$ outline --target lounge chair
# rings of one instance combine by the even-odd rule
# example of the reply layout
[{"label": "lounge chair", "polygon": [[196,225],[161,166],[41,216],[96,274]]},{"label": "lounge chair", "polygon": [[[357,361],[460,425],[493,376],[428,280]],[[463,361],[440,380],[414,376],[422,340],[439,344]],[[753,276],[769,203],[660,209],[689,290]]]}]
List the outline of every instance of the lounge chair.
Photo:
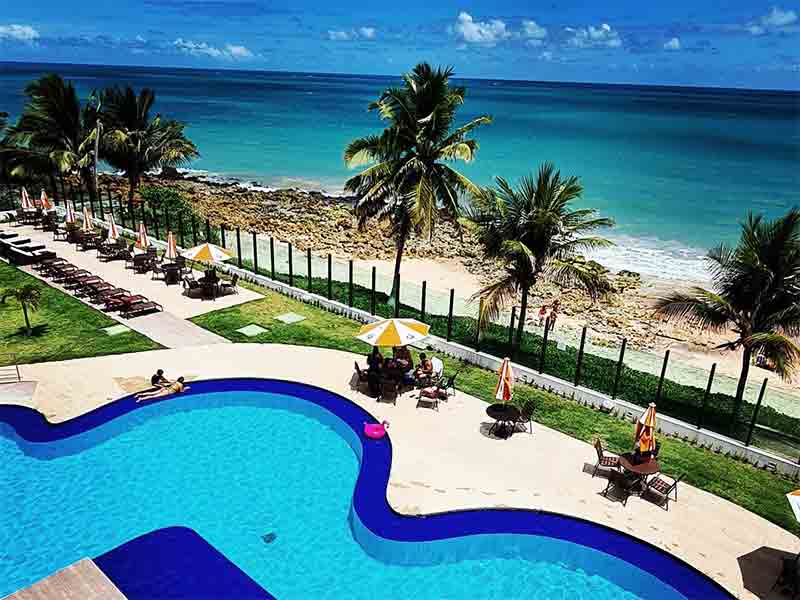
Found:
[{"label": "lounge chair", "polygon": [[593,444],[597,454],[597,462],[592,473],[592,477],[596,476],[596,475],[600,469],[608,470],[612,473],[620,470],[619,456],[607,455],[604,450],[601,442],[598,438]]},{"label": "lounge chair", "polygon": [[134,302],[124,307],[120,312],[121,315],[126,318],[131,318],[154,312],[158,312],[163,311],[163,307],[159,304],[152,301],[146,300],[142,301]]},{"label": "lounge chair", "polygon": [[658,505],[668,510],[670,500],[673,500],[671,496],[674,492],[674,501],[677,501],[677,487],[683,476],[682,474],[671,482],[665,480],[663,475],[660,474],[647,481],[643,494],[652,494],[656,499]]},{"label": "lounge chair", "polygon": [[114,311],[124,311],[128,309],[128,307],[135,303],[147,301],[146,297],[139,295],[118,295],[105,300],[104,310],[109,312]]},{"label": "lounge chair", "polygon": [[106,304],[112,299],[125,296],[130,296],[130,291],[120,288],[113,287],[110,289],[103,289],[96,294],[92,300],[93,303],[98,304]]},{"label": "lounge chair", "polygon": [[238,294],[238,287],[239,275],[234,273],[230,282],[221,282],[220,287],[221,295],[231,294]]},{"label": "lounge chair", "polygon": [[359,365],[357,361],[354,361],[354,365],[355,371],[357,375],[359,387],[363,383],[368,383],[368,370],[362,370]]}]

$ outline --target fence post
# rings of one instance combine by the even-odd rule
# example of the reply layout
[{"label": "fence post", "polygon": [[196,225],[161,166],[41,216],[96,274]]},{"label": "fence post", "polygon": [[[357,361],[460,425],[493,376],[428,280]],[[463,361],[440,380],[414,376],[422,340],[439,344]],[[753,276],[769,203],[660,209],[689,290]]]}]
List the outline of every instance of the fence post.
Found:
[{"label": "fence post", "polygon": [[[197,228],[196,217],[194,213],[192,213],[191,222],[192,234],[193,246],[198,246],[197,232]],[[238,227],[237,229],[237,245],[238,243]],[[239,266],[241,267],[241,263]]]},{"label": "fence post", "polygon": [[178,218],[177,221],[177,225],[179,232],[180,246],[185,248],[184,232],[183,225],[182,212],[180,209],[177,214]]},{"label": "fence post", "polygon": [[626,338],[623,338],[620,350],[620,353],[617,365],[615,377],[613,385],[611,398],[615,399],[617,395],[622,372],[624,365],[624,356],[626,348],[627,342]]},{"label": "fence post", "polygon": [[90,209],[92,216],[95,217],[97,213],[95,211],[94,199],[95,199],[93,194],[87,194],[89,195],[89,199]]},{"label": "fence post", "polygon": [[257,274],[259,272],[258,268],[257,245],[257,236],[256,232],[252,232],[253,256],[253,272]]},{"label": "fence post", "polygon": [[226,233],[224,224],[221,224],[220,227],[221,240],[221,244],[223,248],[226,248]]},{"label": "fence post", "polygon": [[307,248],[307,287],[309,292],[313,292],[312,279],[312,261],[311,252],[310,248]]},{"label": "fence post", "polygon": [[420,321],[424,322],[426,315],[426,302],[427,286],[427,282],[424,280],[422,283],[421,300]]},{"label": "fence post", "polygon": [[376,309],[376,267],[373,265],[371,273],[371,289],[370,312],[371,315],[375,315]]},{"label": "fence post", "polygon": [[[160,233],[159,222],[160,220],[157,206],[153,206],[151,210],[152,218],[152,222],[154,227],[154,231],[156,239],[160,239]],[[165,237],[166,239],[166,234]]]},{"label": "fence post", "polygon": [[293,287],[293,256],[292,243],[288,241],[288,256],[289,278],[289,283],[290,287]]},{"label": "fence post", "polygon": [[668,363],[669,359],[670,351],[666,350],[665,354],[658,386],[657,388],[655,401],[657,404],[660,400],[664,381]]},{"label": "fence post", "polygon": [[550,319],[548,318],[545,323],[540,354],[539,367],[539,372],[542,373],[545,367],[546,353],[548,341],[548,337],[550,328]]},{"label": "fence post", "polygon": [[327,272],[327,295],[328,299],[332,299],[332,258],[330,253],[328,253],[327,258],[327,265],[328,269]]},{"label": "fence post", "polygon": [[[510,354],[514,355],[513,354],[513,341],[514,327],[516,316],[516,306],[512,306],[509,328],[508,343],[510,350]],[[514,356],[509,356],[512,358]]]},{"label": "fence post", "polygon": [[400,277],[399,272],[396,277],[394,286],[395,290],[394,316],[396,318],[398,318],[400,314]]},{"label": "fence post", "polygon": [[348,279],[348,306],[353,307],[353,263],[352,259],[349,260]]},{"label": "fence post", "polygon": [[453,312],[454,304],[454,289],[451,288],[450,292],[448,313],[447,330],[446,340],[449,342],[452,336]]},{"label": "fence post", "polygon": [[[237,255],[237,266],[242,269],[242,264],[241,241],[240,228],[238,225],[236,228],[236,233]],[[194,216],[193,218],[193,225],[194,223]]]},{"label": "fence post", "polygon": [[749,428],[747,437],[745,443],[746,447],[750,445],[753,433],[757,420],[758,413],[760,409],[767,385],[769,379],[765,378],[762,384],[759,394],[756,406],[754,409],[752,419]]},{"label": "fence post", "polygon": [[60,183],[61,183],[61,199],[65,201],[65,208],[66,206],[66,194],[67,194],[62,173],[59,173],[58,175]]},{"label": "fence post", "polygon": [[711,368],[707,385],[704,394],[701,405],[697,423],[697,428],[701,429],[703,424],[706,406],[711,390],[717,364],[713,363]]},{"label": "fence post", "polygon": [[105,214],[101,189],[98,187],[95,191],[96,196],[99,204],[99,211],[101,220],[105,220]]},{"label": "fence post", "polygon": [[271,235],[269,244],[270,250],[270,265],[271,277],[274,281],[275,277],[275,269],[274,246],[274,239]]},{"label": "fence post", "polygon": [[146,219],[145,204],[144,200],[140,205],[141,209],[141,222],[146,228]]},{"label": "fence post", "polygon": [[206,241],[210,243],[211,241],[211,228],[209,219],[205,219],[205,233]]},{"label": "fence post", "polygon": [[579,349],[576,366],[576,369],[574,383],[575,387],[579,386],[585,345],[587,331],[587,327],[585,325],[582,329],[581,339]]},{"label": "fence post", "polygon": [[484,298],[480,296],[479,303],[479,308],[478,319],[476,319],[476,330],[475,343],[476,351],[479,351],[481,339],[480,319],[484,309]]}]

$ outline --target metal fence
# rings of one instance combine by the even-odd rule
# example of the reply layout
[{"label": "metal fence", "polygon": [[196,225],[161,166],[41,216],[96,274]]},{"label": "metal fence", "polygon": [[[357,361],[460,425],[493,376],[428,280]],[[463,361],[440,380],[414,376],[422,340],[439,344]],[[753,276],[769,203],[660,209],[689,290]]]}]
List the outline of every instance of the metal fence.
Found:
[{"label": "metal fence", "polygon": [[[456,289],[436,290],[423,281],[419,284],[397,278],[391,299],[392,277],[358,261],[336,259],[330,254],[317,255],[309,248],[302,250],[272,237],[199,218],[193,211],[172,211],[142,201],[130,208],[127,199],[102,186],[96,194],[89,194],[83,187],[57,177],[55,189],[46,189],[58,207],[69,200],[78,214],[88,207],[93,215],[105,221],[111,214],[119,225],[134,230],[144,223],[150,235],[163,240],[171,230],[179,246],[186,248],[209,240],[229,249],[237,266],[370,312],[375,315],[413,317],[429,323],[435,335],[496,356],[513,355],[514,360],[535,370],[643,406],[656,401],[660,412],[737,439],[800,462],[800,419],[765,404],[768,379],[750,381],[740,415],[734,415],[734,401],[730,392],[732,379],[719,376],[715,363],[708,372],[673,361],[668,350],[661,358],[631,348],[623,336],[614,344],[596,338],[586,326],[575,337],[553,329],[550,323],[526,328],[519,348],[511,345],[519,314],[516,306],[503,316],[503,322],[491,323],[485,332],[477,331],[477,305],[458,295]],[[9,210],[18,206],[19,186],[0,185],[0,209]]]}]

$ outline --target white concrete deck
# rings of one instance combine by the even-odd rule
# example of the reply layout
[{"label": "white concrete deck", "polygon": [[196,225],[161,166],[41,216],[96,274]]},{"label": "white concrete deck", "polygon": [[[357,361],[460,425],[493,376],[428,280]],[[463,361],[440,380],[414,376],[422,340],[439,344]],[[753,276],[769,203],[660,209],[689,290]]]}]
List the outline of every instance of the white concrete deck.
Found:
[{"label": "white concrete deck", "polygon": [[167,350],[21,366],[23,379],[38,382],[32,399],[20,402],[40,410],[52,423],[72,418],[127,393],[144,388],[151,373],[157,368],[164,368],[168,377],[211,378],[239,376],[272,377],[312,383],[340,394],[358,403],[378,418],[390,421],[394,455],[387,498],[398,511],[411,514],[476,507],[516,507],[548,510],[593,520],[644,539],[691,563],[741,598],[764,598],[777,576],[780,562],[775,556],[800,550],[800,544],[792,534],[725,500],[681,483],[678,500],[666,511],[639,497],[631,497],[626,507],[600,496],[606,480],[589,476],[583,469],[596,460],[593,448],[588,444],[534,423],[534,434],[520,433],[505,441],[487,437],[486,403],[461,393],[441,404],[439,412],[417,406],[412,393],[406,393],[395,405],[380,403],[352,388],[353,354],[337,351],[278,345],[235,344],[198,347],[187,350]]},{"label": "white concrete deck", "polygon": [[5,600],[125,600],[125,597],[99,568],[89,559],[83,559],[30,586],[6,597]]}]

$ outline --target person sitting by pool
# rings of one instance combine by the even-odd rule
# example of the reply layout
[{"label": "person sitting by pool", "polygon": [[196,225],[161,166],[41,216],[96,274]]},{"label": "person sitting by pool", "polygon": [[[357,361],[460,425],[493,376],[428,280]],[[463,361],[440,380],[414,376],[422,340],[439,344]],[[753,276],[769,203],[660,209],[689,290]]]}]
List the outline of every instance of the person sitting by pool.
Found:
[{"label": "person sitting by pool", "polygon": [[137,403],[144,400],[148,400],[167,396],[178,393],[181,393],[188,390],[189,386],[184,385],[184,377],[179,377],[176,381],[167,387],[161,388],[155,391],[148,392],[137,394],[136,399]]},{"label": "person sitting by pool", "polygon": [[380,351],[379,347],[373,347],[371,353],[367,357],[367,364],[370,371],[380,371],[384,365],[384,358]]},{"label": "person sitting by pool", "polygon": [[432,362],[425,353],[420,353],[420,362],[415,371],[415,379],[419,380],[422,379],[427,379],[431,377],[433,373],[433,366]]},{"label": "person sitting by pool", "polygon": [[158,369],[151,377],[151,386],[156,389],[152,391],[167,387],[172,383],[164,375],[163,369]]},{"label": "person sitting by pool", "polygon": [[407,346],[398,346],[393,348],[393,358],[396,366],[401,372],[406,373],[413,369],[413,360],[410,352]]}]

